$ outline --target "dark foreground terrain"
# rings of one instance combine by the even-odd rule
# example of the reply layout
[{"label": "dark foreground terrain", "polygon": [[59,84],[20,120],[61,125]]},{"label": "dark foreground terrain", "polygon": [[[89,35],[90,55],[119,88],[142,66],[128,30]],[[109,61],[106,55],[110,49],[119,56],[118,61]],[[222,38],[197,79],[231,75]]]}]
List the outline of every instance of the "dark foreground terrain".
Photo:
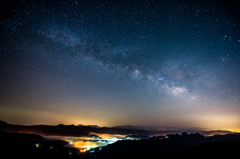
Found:
[{"label": "dark foreground terrain", "polygon": [[103,158],[120,158],[157,158],[161,159],[175,158],[199,159],[214,158],[225,158],[240,157],[240,135],[238,134],[221,135],[217,135],[210,137],[205,137],[199,134],[190,134],[184,133],[182,134],[168,135],[167,138],[163,137],[154,137],[148,140],[130,141],[121,141],[116,143],[112,145],[107,146],[101,150],[98,157]]},{"label": "dark foreground terrain", "polygon": [[240,156],[240,134],[217,135],[209,137],[206,137],[200,134],[187,134],[187,133],[163,136],[152,137],[148,139],[136,140],[123,140],[103,147],[101,151],[96,151],[93,153],[88,152],[84,153],[80,153],[79,150],[73,147],[66,142],[61,140],[49,140],[42,137],[38,135],[33,134],[19,133],[11,133],[0,131],[0,148],[2,156],[7,156],[7,158],[63,158],[96,159],[123,159],[129,158],[133,159],[148,158],[157,158],[161,159],[168,158],[199,158],[231,158]]},{"label": "dark foreground terrain", "polygon": [[38,135],[33,134],[19,133],[13,132],[15,133],[11,133],[0,131],[0,146],[1,156],[5,156],[7,158],[51,158],[72,158],[79,157],[80,154],[78,149],[71,147],[66,141],[60,140],[49,140],[42,137]]}]

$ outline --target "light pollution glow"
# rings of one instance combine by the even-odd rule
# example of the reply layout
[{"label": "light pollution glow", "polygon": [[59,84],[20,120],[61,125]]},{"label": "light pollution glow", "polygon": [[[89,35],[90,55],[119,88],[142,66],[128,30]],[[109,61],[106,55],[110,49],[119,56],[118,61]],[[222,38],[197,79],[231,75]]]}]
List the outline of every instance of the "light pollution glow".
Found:
[{"label": "light pollution glow", "polygon": [[[29,125],[38,124],[47,124],[56,125],[60,123],[69,124],[73,124],[77,125],[80,123],[84,125],[88,125],[95,124],[101,126],[107,126],[126,125],[126,123],[130,123],[127,125],[131,125],[154,126],[164,126],[166,125],[174,127],[189,128],[197,126],[202,128],[206,130],[227,130],[235,132],[239,132],[239,123],[240,117],[238,113],[240,108],[233,107],[226,110],[222,107],[218,106],[218,109],[213,108],[209,109],[202,109],[207,106],[203,106],[203,108],[198,108],[193,106],[192,108],[186,108],[189,114],[187,115],[181,115],[185,110],[171,109],[173,110],[165,110],[169,113],[173,115],[169,116],[164,114],[159,113],[159,116],[156,118],[148,118],[138,119],[138,121],[129,121],[129,122],[122,120],[118,116],[112,117],[108,115],[109,111],[103,112],[101,114],[97,114],[100,112],[90,113],[93,115],[83,115],[79,114],[77,115],[73,115],[77,112],[69,112],[71,115],[67,115],[66,112],[37,111],[36,110],[12,108],[10,107],[6,108],[0,108],[0,116],[7,121],[11,122],[16,121],[13,119],[20,119],[16,124],[25,124]],[[132,114],[125,113],[125,116],[132,115]],[[148,112],[151,114],[155,114],[157,112]],[[105,117],[101,117],[105,114]],[[59,118],[60,115],[63,118]],[[101,120],[97,119],[101,118]],[[31,118],[31,120],[28,119]]]}]

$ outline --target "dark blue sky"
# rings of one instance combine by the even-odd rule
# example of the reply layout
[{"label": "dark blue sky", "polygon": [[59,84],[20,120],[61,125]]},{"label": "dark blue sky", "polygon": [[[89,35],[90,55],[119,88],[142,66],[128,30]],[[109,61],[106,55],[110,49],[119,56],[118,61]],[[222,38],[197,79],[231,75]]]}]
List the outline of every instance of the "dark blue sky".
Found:
[{"label": "dark blue sky", "polygon": [[184,128],[199,127],[206,129],[224,129],[240,131],[239,115],[240,111],[240,32],[239,9],[236,1],[215,1],[211,0],[191,1],[164,0],[124,1],[79,1],[75,0],[59,1],[36,0],[26,1],[3,0],[1,4],[1,31],[0,56],[1,60],[0,81],[0,119],[9,122],[25,124],[36,124],[40,123],[53,124],[97,124],[101,126],[130,125],[155,126],[171,126]]}]

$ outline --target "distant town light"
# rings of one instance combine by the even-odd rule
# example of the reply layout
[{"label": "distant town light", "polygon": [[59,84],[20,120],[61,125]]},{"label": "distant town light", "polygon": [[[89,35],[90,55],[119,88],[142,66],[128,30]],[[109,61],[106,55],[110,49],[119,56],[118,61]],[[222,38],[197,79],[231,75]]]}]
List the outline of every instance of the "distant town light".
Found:
[{"label": "distant town light", "polygon": [[36,143],[35,146],[37,148],[40,146],[39,143]]}]

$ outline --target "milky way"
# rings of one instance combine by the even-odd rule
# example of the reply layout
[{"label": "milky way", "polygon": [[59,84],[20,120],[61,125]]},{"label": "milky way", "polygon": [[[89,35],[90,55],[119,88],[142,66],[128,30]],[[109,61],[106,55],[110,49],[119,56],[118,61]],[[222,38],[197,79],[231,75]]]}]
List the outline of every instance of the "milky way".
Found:
[{"label": "milky way", "polygon": [[97,124],[101,126],[128,125],[157,126],[170,126],[186,128],[199,127],[206,129],[225,129],[239,131],[240,127],[239,117],[240,109],[240,32],[239,9],[234,1],[174,1],[93,1],[79,1],[75,0],[59,1],[22,1],[10,1],[4,0],[1,5],[1,33],[0,56],[1,60],[0,81],[0,101],[1,119],[15,123],[30,124],[42,123],[53,124],[63,123],[70,124]]}]

